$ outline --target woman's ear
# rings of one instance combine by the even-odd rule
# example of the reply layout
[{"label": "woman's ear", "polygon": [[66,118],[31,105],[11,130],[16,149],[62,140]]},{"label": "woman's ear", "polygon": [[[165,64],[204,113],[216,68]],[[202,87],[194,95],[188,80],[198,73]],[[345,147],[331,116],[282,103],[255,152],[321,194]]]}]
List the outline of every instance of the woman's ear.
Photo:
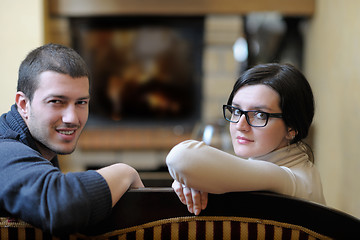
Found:
[{"label": "woman's ear", "polygon": [[30,101],[23,92],[20,91],[16,93],[15,100],[19,114],[23,117],[24,121],[26,119],[28,119],[30,112],[29,114]]},{"label": "woman's ear", "polygon": [[294,139],[296,137],[297,133],[297,131],[292,128],[288,127],[288,133],[286,137],[286,139],[290,140],[290,141]]}]

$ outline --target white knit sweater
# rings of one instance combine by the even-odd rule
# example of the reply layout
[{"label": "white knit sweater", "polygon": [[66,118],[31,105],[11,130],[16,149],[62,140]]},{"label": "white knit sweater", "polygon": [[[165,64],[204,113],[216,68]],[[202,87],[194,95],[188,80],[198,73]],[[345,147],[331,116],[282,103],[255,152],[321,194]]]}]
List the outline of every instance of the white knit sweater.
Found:
[{"label": "white knit sweater", "polygon": [[218,194],[227,192],[246,191],[271,191],[325,204],[320,176],[318,171],[313,163],[309,161],[309,157],[303,150],[303,144],[293,144],[260,157],[248,159],[244,159],[222,151],[195,140],[189,140],[176,145],[168,154],[166,161],[170,174],[174,179],[191,188],[202,191]]}]

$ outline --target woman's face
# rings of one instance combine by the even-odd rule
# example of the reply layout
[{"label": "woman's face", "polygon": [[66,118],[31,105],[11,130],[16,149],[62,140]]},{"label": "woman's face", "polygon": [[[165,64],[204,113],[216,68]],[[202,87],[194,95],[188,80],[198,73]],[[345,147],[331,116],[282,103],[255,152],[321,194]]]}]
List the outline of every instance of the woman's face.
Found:
[{"label": "woman's face", "polygon": [[[245,158],[256,157],[261,156],[283,147],[286,146],[291,138],[291,129],[287,127],[281,118],[270,118],[266,126],[264,127],[253,127],[248,124],[244,115],[242,115],[238,123],[230,123],[230,133],[232,140],[234,150],[236,155]],[[259,110],[270,113],[280,113],[282,112],[279,105],[280,101],[280,97],[276,91],[265,85],[260,84],[256,85],[246,85],[240,88],[236,93],[233,99],[232,106],[239,108],[244,111],[255,110]]]}]

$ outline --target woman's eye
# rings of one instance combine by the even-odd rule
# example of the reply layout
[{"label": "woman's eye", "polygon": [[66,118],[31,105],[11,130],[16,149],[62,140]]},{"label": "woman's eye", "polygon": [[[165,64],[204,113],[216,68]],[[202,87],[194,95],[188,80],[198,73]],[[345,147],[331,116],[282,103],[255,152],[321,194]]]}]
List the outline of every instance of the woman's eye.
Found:
[{"label": "woman's eye", "polygon": [[265,113],[261,112],[255,112],[254,115],[254,117],[261,120],[265,120],[267,117],[267,115]]},{"label": "woman's eye", "polygon": [[233,109],[233,115],[239,116],[240,114],[241,116],[241,111],[238,109]]}]

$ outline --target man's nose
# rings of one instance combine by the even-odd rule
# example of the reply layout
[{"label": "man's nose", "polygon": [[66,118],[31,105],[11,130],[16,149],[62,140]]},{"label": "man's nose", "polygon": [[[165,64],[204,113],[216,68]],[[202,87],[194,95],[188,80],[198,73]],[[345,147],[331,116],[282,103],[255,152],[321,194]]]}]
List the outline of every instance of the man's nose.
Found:
[{"label": "man's nose", "polygon": [[64,123],[70,123],[77,124],[79,120],[75,106],[70,105],[64,110],[62,118]]}]

